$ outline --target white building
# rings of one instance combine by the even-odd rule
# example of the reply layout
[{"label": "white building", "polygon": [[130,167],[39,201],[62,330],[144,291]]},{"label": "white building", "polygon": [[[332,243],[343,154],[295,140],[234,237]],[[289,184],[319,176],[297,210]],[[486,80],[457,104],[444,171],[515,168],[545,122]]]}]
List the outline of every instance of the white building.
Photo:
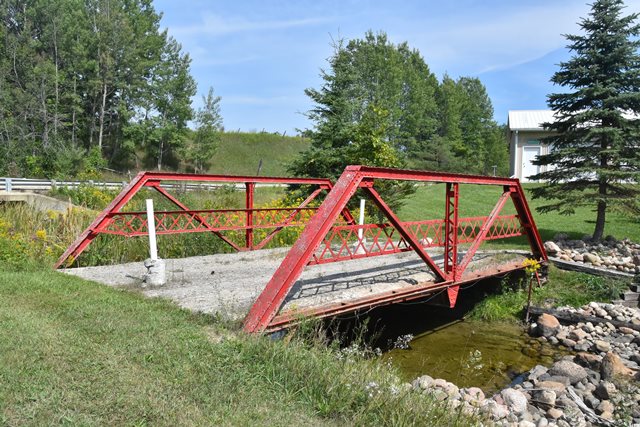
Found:
[{"label": "white building", "polygon": [[507,123],[510,148],[510,175],[519,179],[523,182],[531,182],[526,178],[538,173],[546,171],[546,166],[537,166],[532,164],[532,161],[539,155],[549,154],[549,145],[541,143],[541,139],[551,134],[543,129],[543,123],[548,123],[554,121],[554,116],[552,110],[513,110],[508,112],[508,123]]}]

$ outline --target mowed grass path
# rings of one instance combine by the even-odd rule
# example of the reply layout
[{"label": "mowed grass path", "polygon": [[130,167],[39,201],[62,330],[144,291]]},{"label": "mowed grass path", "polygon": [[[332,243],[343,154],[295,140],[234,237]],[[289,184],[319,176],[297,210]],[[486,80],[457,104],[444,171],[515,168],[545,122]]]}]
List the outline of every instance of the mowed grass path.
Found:
[{"label": "mowed grass path", "polygon": [[[585,207],[577,208],[575,215],[566,216],[560,215],[556,212],[543,214],[536,212],[535,208],[546,203],[544,200],[532,198],[530,190],[535,184],[524,185],[528,203],[531,209],[538,229],[544,241],[551,240],[558,232],[567,233],[572,238],[580,238],[585,235],[591,235],[594,228],[596,215],[593,209]],[[444,218],[445,198],[445,184],[435,184],[426,186],[419,186],[415,194],[407,198],[405,205],[400,209],[400,215],[403,220],[411,220]],[[460,185],[460,217],[479,216],[487,216],[497,201],[502,189],[495,186],[473,185]],[[607,220],[605,230],[605,235],[609,234],[619,239],[628,238],[636,242],[640,242],[640,218],[634,218],[615,212],[607,212]],[[514,214],[515,210],[511,202],[507,202],[502,212],[506,214]]]},{"label": "mowed grass path", "polygon": [[[364,360],[338,358],[336,351],[295,338],[287,343],[266,338],[232,334],[210,317],[187,312],[166,301],[145,298],[133,292],[116,290],[52,271],[0,271],[0,425],[229,425],[262,425],[275,426],[296,425],[473,425],[474,420],[444,408],[425,395],[400,392],[399,381],[385,366]],[[376,388],[366,388],[369,382],[375,382]]]}]

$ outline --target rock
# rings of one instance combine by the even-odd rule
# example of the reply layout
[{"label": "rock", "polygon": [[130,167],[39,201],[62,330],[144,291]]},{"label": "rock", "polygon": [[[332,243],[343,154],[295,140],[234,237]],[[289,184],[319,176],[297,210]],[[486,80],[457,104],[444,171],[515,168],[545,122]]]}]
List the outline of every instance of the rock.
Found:
[{"label": "rock", "polygon": [[624,365],[621,360],[619,356],[614,353],[610,352],[604,356],[602,361],[600,370],[601,376],[603,380],[609,380],[615,378],[613,377],[621,376],[625,377],[634,376],[635,372]]},{"label": "rock", "polygon": [[485,399],[485,395],[483,391],[480,388],[476,387],[471,387],[469,388],[464,389],[465,393],[465,399],[467,395],[468,396],[477,401],[482,401]]},{"label": "rock", "polygon": [[579,341],[585,339],[589,334],[582,329],[575,329],[569,334],[569,338],[575,341]]},{"label": "rock", "polygon": [[523,414],[527,409],[527,399],[525,395],[521,392],[512,388],[508,388],[503,390],[502,390],[501,394],[503,398],[505,403],[510,410],[517,414]]},{"label": "rock", "polygon": [[541,417],[538,421],[536,427],[547,427],[549,424],[548,420],[544,417]]},{"label": "rock", "polygon": [[572,260],[576,262],[584,262],[584,256],[582,254],[576,253],[572,256]]},{"label": "rock", "polygon": [[593,409],[594,409],[600,404],[600,400],[595,397],[595,396],[589,394],[585,396],[584,397],[584,401],[587,406]]},{"label": "rock", "polygon": [[561,252],[561,248],[555,243],[552,241],[548,241],[544,243],[544,245],[545,251],[552,255]]},{"label": "rock", "polygon": [[551,375],[563,376],[568,378],[571,384],[574,384],[581,381],[587,377],[587,371],[583,367],[579,365],[574,362],[567,360],[560,360],[553,365],[549,371]]},{"label": "rock", "polygon": [[575,347],[576,343],[577,342],[571,339],[566,338],[562,340],[562,344],[567,347],[570,348],[571,348]]},{"label": "rock", "polygon": [[609,343],[605,341],[600,340],[596,340],[594,343],[594,347],[597,351],[602,352],[608,352],[612,349]]},{"label": "rock", "polygon": [[556,397],[556,393],[553,391],[544,389],[536,392],[535,397],[535,402],[547,408],[555,406]]},{"label": "rock", "polygon": [[596,254],[587,252],[583,255],[584,261],[585,262],[593,263],[600,262],[601,262],[600,258]]},{"label": "rock", "polygon": [[599,415],[603,418],[608,420],[612,420],[613,418],[613,413],[611,412],[603,412]]},{"label": "rock", "polygon": [[434,380],[431,376],[427,375],[423,375],[412,382],[412,385],[415,390],[425,390],[433,386]]},{"label": "rock", "polygon": [[518,423],[518,427],[536,427],[536,425],[534,422],[526,420],[523,420]]},{"label": "rock", "polygon": [[601,381],[594,391],[594,394],[601,399],[608,400],[612,397],[616,390],[616,386],[612,383],[608,381]]},{"label": "rock", "polygon": [[626,327],[623,326],[619,328],[620,332],[627,335],[634,335],[635,331],[633,329]]},{"label": "rock", "polygon": [[506,417],[509,413],[509,409],[504,405],[497,403],[492,400],[487,400],[487,402],[482,408],[483,412],[488,413],[491,417],[491,418],[495,420],[499,420]]},{"label": "rock", "polygon": [[574,360],[579,364],[591,368],[597,368],[602,360],[601,356],[585,352],[581,352],[576,355]]},{"label": "rock", "polygon": [[571,383],[569,378],[565,376],[557,375],[550,375],[546,378],[545,379],[546,381],[557,382],[565,385],[565,387],[569,386]]},{"label": "rock", "polygon": [[560,324],[557,318],[552,315],[544,313],[538,317],[537,321],[538,329],[543,337],[550,337],[554,335],[560,328]]},{"label": "rock", "polygon": [[557,394],[560,394],[565,392],[566,387],[563,383],[552,381],[541,381],[536,384],[537,388],[549,390],[553,391]]},{"label": "rock", "polygon": [[437,388],[431,391],[432,394],[437,401],[445,401],[448,397],[448,395],[444,390]]},{"label": "rock", "polygon": [[547,418],[552,418],[550,419],[556,420],[562,417],[564,414],[562,410],[556,408],[552,408],[547,411]]},{"label": "rock", "polygon": [[536,380],[542,375],[546,374],[548,370],[548,368],[544,366],[540,365],[537,365],[529,371],[529,375],[528,376],[529,380]]},{"label": "rock", "polygon": [[600,414],[607,412],[613,413],[615,409],[615,407],[612,402],[608,400],[604,400],[597,406],[596,411]]}]

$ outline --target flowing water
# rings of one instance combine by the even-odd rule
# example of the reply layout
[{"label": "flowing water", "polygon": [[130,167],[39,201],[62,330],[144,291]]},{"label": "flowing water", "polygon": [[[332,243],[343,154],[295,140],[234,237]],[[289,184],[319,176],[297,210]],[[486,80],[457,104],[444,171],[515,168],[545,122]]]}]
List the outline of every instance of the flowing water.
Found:
[{"label": "flowing water", "polygon": [[499,390],[517,380],[519,375],[538,364],[549,365],[560,355],[557,349],[528,336],[521,325],[510,323],[492,323],[476,321],[454,321],[418,335],[411,341],[409,349],[394,349],[385,353],[382,357],[400,370],[405,380],[410,381],[426,373],[434,378],[443,378],[461,387],[479,386],[486,393],[491,393]]}]

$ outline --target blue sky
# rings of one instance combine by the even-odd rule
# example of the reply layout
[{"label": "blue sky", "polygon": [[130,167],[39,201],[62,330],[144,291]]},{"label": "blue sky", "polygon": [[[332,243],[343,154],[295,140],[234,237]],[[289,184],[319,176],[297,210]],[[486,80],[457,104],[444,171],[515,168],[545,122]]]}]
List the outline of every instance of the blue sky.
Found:
[{"label": "blue sky", "polygon": [[[192,57],[192,72],[198,84],[198,93],[193,106],[201,106],[201,97],[211,85],[222,98],[221,105],[225,128],[229,130],[262,130],[292,133],[313,126],[303,114],[312,105],[304,93],[304,88],[321,86],[320,69],[327,66],[326,60],[331,54],[331,38],[360,38],[368,30],[385,31],[394,43],[407,41],[410,46],[419,50],[432,71],[440,78],[447,72],[451,77],[478,76],[486,86],[494,106],[496,121],[504,123],[509,109],[546,109],[546,95],[555,89],[549,81],[559,62],[568,58],[563,34],[578,33],[578,20],[590,11],[585,0],[491,0],[435,1],[431,0],[389,1],[312,1],[240,0],[234,1],[176,0],[154,0],[156,10],[163,13],[162,23]],[[627,0],[625,13],[640,12],[640,0]]]}]

